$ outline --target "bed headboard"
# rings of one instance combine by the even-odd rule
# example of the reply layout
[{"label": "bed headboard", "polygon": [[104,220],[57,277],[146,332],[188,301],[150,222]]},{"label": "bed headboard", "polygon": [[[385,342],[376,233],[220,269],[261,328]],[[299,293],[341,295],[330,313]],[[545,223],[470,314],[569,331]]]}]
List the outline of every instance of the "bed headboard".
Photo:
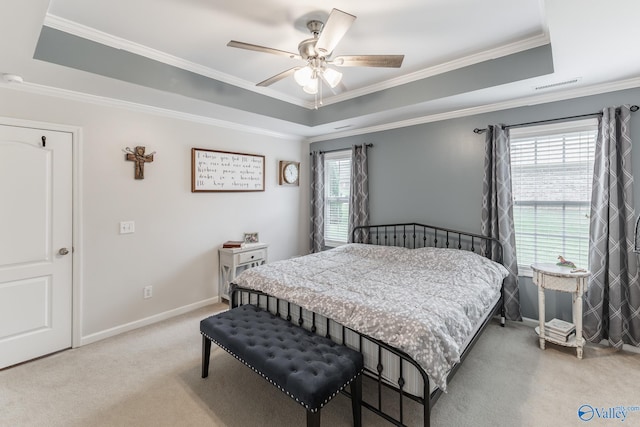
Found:
[{"label": "bed headboard", "polygon": [[457,230],[416,223],[373,225],[355,227],[352,233],[352,242],[388,246],[393,246],[409,248],[436,247],[466,250],[472,251],[486,257],[502,263],[502,246],[500,242],[493,238]]}]

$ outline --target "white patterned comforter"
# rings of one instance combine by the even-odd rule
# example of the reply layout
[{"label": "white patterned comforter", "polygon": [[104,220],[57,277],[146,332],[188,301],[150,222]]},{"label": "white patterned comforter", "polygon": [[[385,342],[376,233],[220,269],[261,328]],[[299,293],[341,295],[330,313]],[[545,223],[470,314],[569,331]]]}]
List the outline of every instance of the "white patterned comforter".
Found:
[{"label": "white patterned comforter", "polygon": [[447,373],[460,358],[466,338],[471,334],[475,325],[491,307],[508,272],[502,265],[469,251],[452,249],[432,248],[410,249],[359,244],[349,244],[327,251],[264,265],[243,271],[234,281],[238,286],[259,290],[330,318],[347,327],[380,340],[407,353],[422,366],[435,384],[445,391]]}]

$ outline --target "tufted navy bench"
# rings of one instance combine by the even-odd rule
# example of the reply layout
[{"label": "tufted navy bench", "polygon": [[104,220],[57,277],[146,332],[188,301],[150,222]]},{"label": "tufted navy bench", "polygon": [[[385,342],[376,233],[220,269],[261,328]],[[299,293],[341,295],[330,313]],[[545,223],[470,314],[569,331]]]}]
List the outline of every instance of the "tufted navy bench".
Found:
[{"label": "tufted navy bench", "polygon": [[361,427],[361,406],[363,357],[361,353],[306,330],[268,312],[251,305],[243,305],[207,318],[201,321],[200,328],[203,338],[202,378],[208,377],[211,342],[213,342],[269,381],[307,409],[307,426],[320,426],[320,409],[347,385],[351,384],[352,408],[355,427]]}]

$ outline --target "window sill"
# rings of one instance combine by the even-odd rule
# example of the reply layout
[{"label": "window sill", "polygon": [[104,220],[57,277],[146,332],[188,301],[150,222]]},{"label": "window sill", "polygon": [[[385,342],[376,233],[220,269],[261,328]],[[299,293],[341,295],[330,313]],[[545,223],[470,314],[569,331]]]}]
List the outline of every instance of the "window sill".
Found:
[{"label": "window sill", "polygon": [[347,244],[347,242],[328,241],[325,241],[324,246],[325,249],[331,249]]}]

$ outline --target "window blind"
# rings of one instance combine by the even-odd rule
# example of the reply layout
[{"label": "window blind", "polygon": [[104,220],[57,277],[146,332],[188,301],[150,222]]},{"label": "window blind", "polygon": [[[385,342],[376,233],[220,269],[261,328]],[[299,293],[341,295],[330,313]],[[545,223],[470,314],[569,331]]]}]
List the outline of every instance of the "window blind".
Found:
[{"label": "window blind", "polygon": [[511,135],[511,152],[512,186],[514,205],[514,222],[516,237],[516,247],[519,269],[524,273],[530,272],[530,265],[537,262],[556,263],[559,255],[575,263],[578,267],[587,268],[588,264],[590,208],[595,142],[597,135],[597,120],[591,120],[512,130]]},{"label": "window blind", "polygon": [[342,151],[325,154],[325,246],[336,246],[348,242],[349,201],[350,189],[351,163],[351,150]]}]

